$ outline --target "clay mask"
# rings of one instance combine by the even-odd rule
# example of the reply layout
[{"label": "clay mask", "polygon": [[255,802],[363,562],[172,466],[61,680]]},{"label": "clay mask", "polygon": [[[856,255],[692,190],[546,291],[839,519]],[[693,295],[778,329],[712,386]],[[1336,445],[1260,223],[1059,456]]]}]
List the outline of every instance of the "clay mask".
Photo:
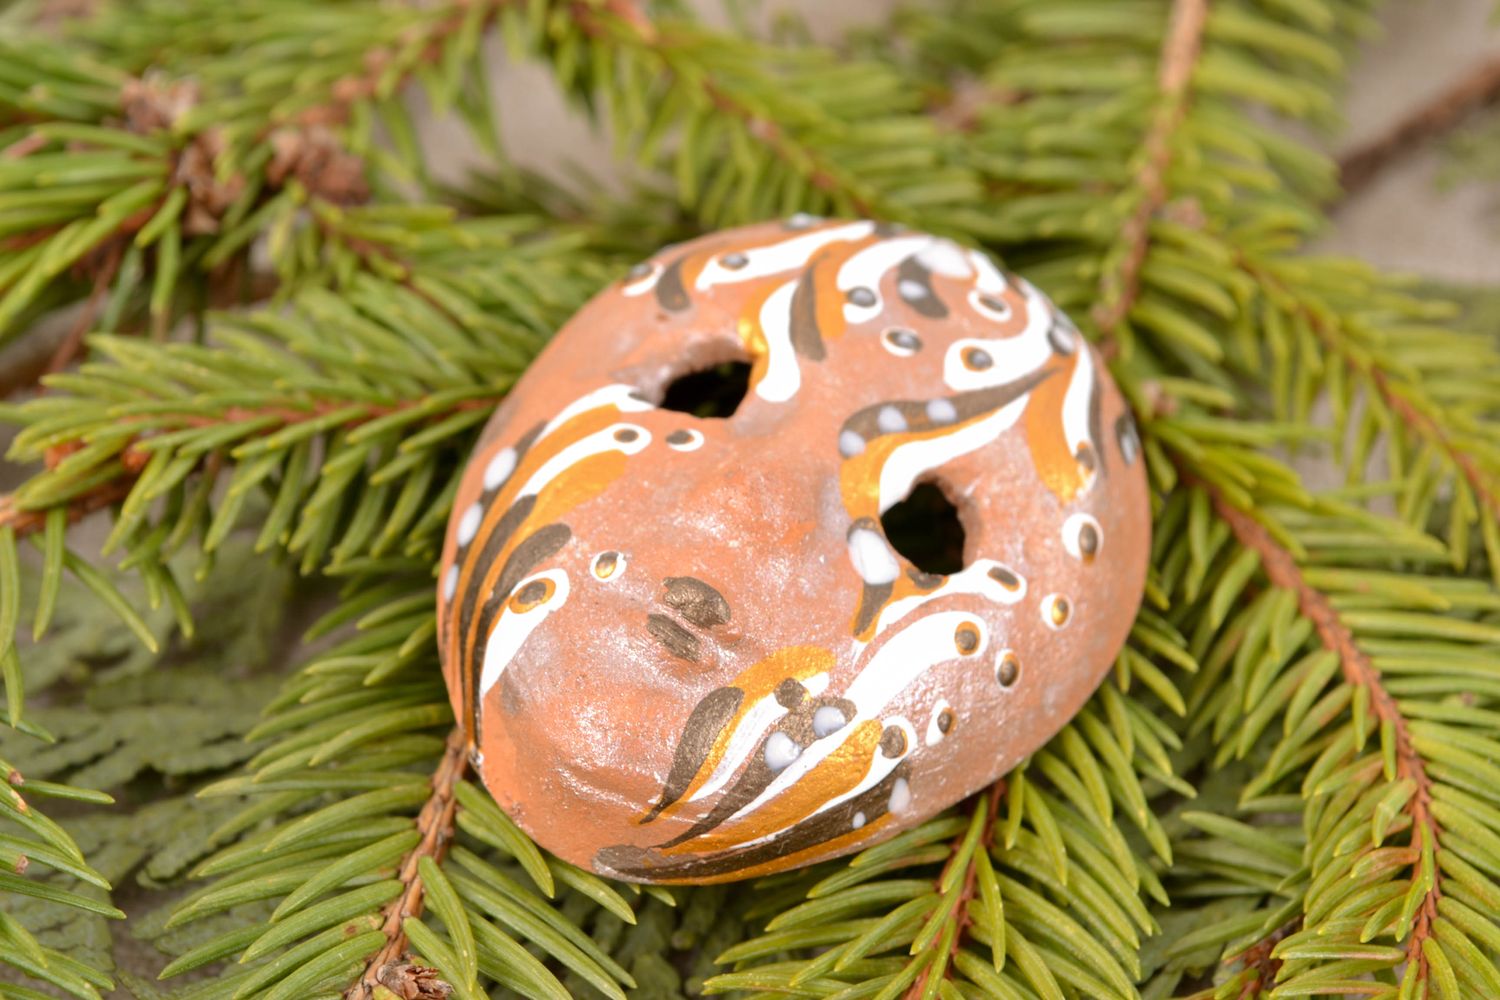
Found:
[{"label": "clay mask", "polygon": [[[862,849],[920,822],[997,779],[1063,727],[1096,688],[1123,644],[1142,595],[1150,532],[1147,490],[1136,430],[1099,357],[1043,293],[951,241],[873,224],[792,217],[671,246],[600,293],[558,333],[490,421],[458,491],[439,576],[439,638],[447,683],[477,771],[499,804],[547,850],[603,875],[648,882],[713,882],[766,874]],[[925,573],[897,552],[883,531],[882,515],[925,483],[940,489],[963,525],[962,568]],[[727,416],[701,416],[670,408],[674,382],[748,363],[748,388]]]}]

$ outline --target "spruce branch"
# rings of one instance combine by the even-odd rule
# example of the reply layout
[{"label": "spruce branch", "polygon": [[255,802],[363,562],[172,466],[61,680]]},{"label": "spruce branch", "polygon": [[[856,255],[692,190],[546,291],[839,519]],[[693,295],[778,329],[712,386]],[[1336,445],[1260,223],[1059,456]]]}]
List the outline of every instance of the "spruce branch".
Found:
[{"label": "spruce branch", "polygon": [[1098,301],[1092,315],[1101,336],[1108,342],[1135,305],[1140,289],[1140,273],[1147,257],[1152,221],[1169,199],[1166,175],[1172,158],[1175,135],[1186,121],[1190,96],[1189,85],[1200,53],[1208,16],[1209,0],[1173,0],[1161,53],[1157,79],[1159,101],[1141,147],[1140,162],[1130,183],[1135,205],[1123,224],[1117,245],[1110,252],[1099,283]]},{"label": "spruce branch", "polygon": [[[680,15],[652,20],[635,0],[565,4],[572,33],[548,41],[570,55],[559,62],[560,83],[583,102],[602,105],[624,155],[670,178],[680,203],[703,225],[725,225],[799,211],[916,222],[941,231],[974,233],[986,222],[968,201],[981,195],[974,172],[957,161],[957,148],[924,110],[920,94],[890,64],[818,46],[779,46],[713,31]],[[890,156],[892,142],[901,144],[902,156]]]},{"label": "spruce branch", "polygon": [[455,0],[435,6],[411,0],[402,0],[402,5],[422,16],[387,45],[364,52],[361,70],[343,75],[334,80],[322,100],[303,105],[290,115],[285,112],[271,120],[276,125],[292,124],[317,127],[347,125],[360,104],[381,99],[401,89],[445,56],[451,43],[462,33],[475,38],[485,33],[505,8],[516,4],[517,0]]},{"label": "spruce branch", "polygon": [[[45,526],[48,511],[60,506],[67,511],[69,524],[129,499],[164,435],[196,430],[206,435],[231,439],[271,428],[295,435],[300,427],[316,426],[320,433],[355,430],[382,418],[398,417],[421,408],[420,428],[466,412],[488,413],[504,395],[476,390],[435,409],[427,399],[406,399],[388,403],[352,402],[345,398],[301,398],[291,402],[248,406],[232,405],[214,413],[204,413],[201,406],[176,411],[155,407],[149,415],[122,418],[119,426],[149,425],[151,429],[125,435],[117,440],[118,469],[104,481],[92,483],[59,503],[49,500],[40,503],[27,497],[38,493],[50,498],[50,483],[46,473],[28,482],[21,495],[0,495],[0,526],[11,523],[22,536]],[[201,451],[183,475],[206,470],[213,480],[225,464],[219,451]],[[66,457],[84,449],[82,440],[69,440],[46,449],[49,471],[56,471]],[[244,428],[244,434],[235,434],[236,428]]]},{"label": "spruce branch", "polygon": [[[226,140],[222,124],[184,128],[205,101],[200,85],[153,70],[142,76],[105,74],[112,87],[99,93],[97,105],[23,124],[24,135],[6,148],[0,173],[0,197],[19,205],[37,202],[38,208],[22,213],[0,245],[0,342],[20,335],[31,312],[63,295],[69,275],[79,275],[91,288],[78,319],[50,364],[58,371],[78,355],[109,297],[114,321],[121,321],[132,297],[147,311],[156,334],[164,335],[172,319],[173,299],[184,262],[227,274],[243,266],[243,251],[265,221],[263,210],[288,194],[296,201],[346,206],[362,202],[370,196],[362,162],[340,147],[326,128],[277,128],[266,133],[270,155],[260,157],[258,176],[225,169]],[[24,47],[12,46],[19,62],[26,59]],[[153,272],[149,283],[140,280],[147,269]]]},{"label": "spruce branch", "polygon": [[416,826],[421,839],[402,860],[397,876],[403,887],[401,894],[386,905],[380,930],[387,941],[366,963],[364,971],[344,995],[347,1000],[370,1000],[385,971],[404,957],[408,944],[404,923],[407,919],[421,917],[424,901],[424,889],[418,863],[425,858],[440,864],[446,855],[454,834],[455,815],[457,807],[456,786],[462,779],[467,763],[466,746],[462,733],[456,729],[446,739],[444,752],[431,777],[431,795],[418,814]]},{"label": "spruce branch", "polygon": [[[1403,808],[1413,827],[1413,845],[1406,860],[1415,865],[1422,850],[1439,851],[1442,833],[1432,811],[1432,781],[1422,755],[1416,750],[1407,720],[1368,654],[1361,649],[1352,630],[1346,625],[1328,596],[1309,584],[1293,556],[1252,515],[1228,502],[1221,491],[1205,485],[1217,513],[1228,525],[1240,545],[1258,555],[1261,568],[1273,585],[1295,595],[1301,613],[1313,624],[1324,647],[1336,655],[1347,684],[1366,693],[1369,711],[1381,727],[1388,727],[1394,750],[1395,778],[1411,782],[1413,788]],[[1407,961],[1416,967],[1418,981],[1428,980],[1428,955],[1423,946],[1435,934],[1434,925],[1442,892],[1442,874],[1435,865],[1430,873],[1431,885],[1422,895],[1405,945]]]},{"label": "spruce branch", "polygon": [[[66,513],[67,523],[73,524],[94,513],[112,507],[126,498],[134,484],[134,477],[127,472],[118,478],[104,482],[70,499],[62,508]],[[40,530],[46,526],[49,508],[38,510],[17,508],[13,494],[0,494],[0,528],[11,527],[19,538]]]},{"label": "spruce branch", "polygon": [[1474,454],[1456,444],[1451,435],[1435,415],[1431,406],[1425,406],[1396,386],[1391,376],[1383,369],[1372,367],[1367,372],[1391,410],[1400,417],[1404,426],[1415,429],[1424,437],[1437,443],[1461,472],[1482,505],[1490,510],[1493,517],[1500,521],[1500,473],[1486,472]]},{"label": "spruce branch", "polygon": [[[740,121],[751,138],[771,149],[782,162],[805,175],[814,189],[839,197],[848,211],[863,217],[886,217],[889,207],[877,203],[854,178],[810,146],[789,135],[783,127],[709,75],[700,79],[704,93],[717,111]],[[674,65],[682,56],[674,46],[671,34],[660,31],[635,0],[606,0],[600,5],[577,1],[572,4],[574,14],[588,33],[598,35],[609,29],[624,33],[631,43],[654,56],[670,72],[676,72]]]},{"label": "spruce branch", "polygon": [[[1292,314],[1314,332],[1325,349],[1357,375],[1367,380],[1397,419],[1398,433],[1414,435],[1435,445],[1447,457],[1491,517],[1500,522],[1500,445],[1491,446],[1487,454],[1454,439],[1456,430],[1479,424],[1477,437],[1485,434],[1500,441],[1500,430],[1466,418],[1435,399],[1421,381],[1397,377],[1392,373],[1406,368],[1380,343],[1357,344],[1347,327],[1346,315],[1285,280],[1274,264],[1241,257],[1240,264],[1266,293],[1289,307]],[[1491,345],[1476,342],[1475,347],[1493,352]]]},{"label": "spruce branch", "polygon": [[[946,955],[925,966],[915,982],[906,990],[906,1000],[920,1000],[938,994],[937,983],[948,979],[954,967],[953,963],[964,947],[966,935],[973,921],[969,908],[980,895],[980,868],[983,863],[989,878],[993,879],[993,873],[980,859],[981,853],[987,858],[994,845],[999,808],[1007,786],[1003,779],[977,795],[972,808],[973,822],[981,823],[978,843],[965,849],[969,830],[956,836],[950,848],[950,855],[936,881],[938,893],[952,897],[941,907],[941,916],[949,942]],[[992,885],[984,894],[998,896],[998,886]]]},{"label": "spruce branch", "polygon": [[[209,325],[206,344],[154,343],[101,334],[90,341],[103,358],[46,378],[50,390],[7,414],[25,425],[12,444],[13,456],[46,463],[43,470],[0,501],[0,524],[15,538],[45,528],[56,571],[45,577],[40,604],[51,606],[63,569],[85,576],[135,634],[147,636],[139,617],[109,581],[66,548],[66,527],[94,511],[119,506],[115,526],[104,547],[107,554],[123,548],[126,566],[145,576],[153,602],[171,599],[184,632],[192,628],[169,558],[191,544],[207,561],[223,545],[257,491],[271,500],[256,546],[298,554],[304,571],[344,572],[366,560],[431,558],[439,544],[444,498],[454,485],[459,455],[543,339],[598,283],[597,259],[573,259],[578,240],[534,238],[532,219],[477,218],[459,223],[457,245],[433,238],[452,213],[377,207],[328,215],[329,229],[369,244],[369,258],[397,268],[384,280],[358,271],[346,275],[346,300],[315,287],[279,307],[220,317]],[[384,242],[392,224],[408,222],[397,266]],[[20,685],[10,684],[12,714],[19,718]],[[7,646],[20,616],[4,615]],[[41,636],[48,616],[39,614],[33,633]],[[368,483],[356,478],[374,462]]]}]

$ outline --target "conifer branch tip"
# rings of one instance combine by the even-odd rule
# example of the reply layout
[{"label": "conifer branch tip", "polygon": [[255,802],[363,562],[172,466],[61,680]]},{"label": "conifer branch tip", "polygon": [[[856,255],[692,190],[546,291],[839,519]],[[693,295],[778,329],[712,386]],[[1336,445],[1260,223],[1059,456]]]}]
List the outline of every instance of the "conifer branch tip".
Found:
[{"label": "conifer branch tip", "polygon": [[[1200,481],[1199,486],[1207,491],[1214,507],[1239,543],[1259,556],[1263,572],[1273,585],[1296,594],[1300,611],[1312,624],[1324,647],[1339,657],[1341,671],[1347,684],[1368,692],[1370,716],[1392,728],[1396,762],[1396,778],[1410,780],[1415,788],[1405,807],[1413,828],[1413,855],[1420,853],[1419,836],[1434,850],[1438,848],[1440,831],[1432,809],[1432,778],[1423,759],[1415,747],[1408,723],[1369,655],[1361,649],[1350,627],[1342,620],[1331,598],[1310,584],[1291,553],[1274,539],[1270,532],[1250,514],[1232,505],[1218,488]],[[1443,894],[1441,873],[1434,868],[1432,885],[1417,909],[1406,944],[1408,961],[1417,963],[1420,978],[1426,978],[1427,960],[1421,944],[1435,935],[1439,900]]]},{"label": "conifer branch tip", "polygon": [[456,728],[450,734],[431,780],[431,795],[420,811],[415,823],[422,838],[402,860],[397,876],[404,887],[402,893],[384,907],[382,929],[386,939],[385,945],[369,959],[361,976],[345,993],[345,1000],[371,1000],[385,970],[403,958],[408,942],[403,927],[404,919],[420,916],[424,903],[424,888],[418,869],[419,861],[425,857],[440,862],[446,855],[453,837],[457,804],[456,788],[467,767],[467,744],[461,731]]},{"label": "conifer branch tip", "polygon": [[1190,101],[1189,84],[1199,58],[1208,16],[1208,0],[1173,0],[1168,30],[1163,43],[1157,80],[1161,99],[1142,146],[1142,160],[1132,183],[1138,194],[1136,204],[1121,229],[1121,243],[1124,251],[1116,268],[1106,270],[1100,281],[1099,298],[1093,317],[1108,353],[1112,344],[1114,333],[1129,314],[1139,293],[1140,275],[1149,248],[1151,221],[1169,199],[1166,177],[1171,162],[1173,137],[1185,121]]}]

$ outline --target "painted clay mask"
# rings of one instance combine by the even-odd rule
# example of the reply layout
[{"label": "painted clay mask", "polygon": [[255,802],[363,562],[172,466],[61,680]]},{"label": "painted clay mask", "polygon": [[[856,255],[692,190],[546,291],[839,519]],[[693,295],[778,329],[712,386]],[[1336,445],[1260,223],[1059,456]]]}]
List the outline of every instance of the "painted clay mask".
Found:
[{"label": "painted clay mask", "polygon": [[[1136,430],[1098,355],[1040,291],[950,241],[875,224],[793,217],[672,246],[596,296],[557,334],[489,423],[458,492],[439,579],[439,635],[446,679],[478,773],[501,806],[546,849],[606,876],[653,882],[718,882],[788,869],[867,847],[929,817],[994,781],[1059,730],[1095,690],[1125,639],[1144,588],[1149,526],[1147,489]],[[922,484],[934,484],[956,509],[963,531],[962,568],[945,575],[920,571],[891,546],[881,516]],[[736,361],[749,364],[748,391],[730,416],[702,417],[662,406],[676,380]]]}]

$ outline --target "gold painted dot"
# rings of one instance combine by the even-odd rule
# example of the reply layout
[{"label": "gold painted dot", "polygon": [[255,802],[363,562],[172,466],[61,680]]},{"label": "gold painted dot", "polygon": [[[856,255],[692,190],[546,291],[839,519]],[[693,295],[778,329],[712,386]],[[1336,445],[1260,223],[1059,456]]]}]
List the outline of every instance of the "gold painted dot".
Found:
[{"label": "gold painted dot", "polygon": [[550,599],[555,590],[555,586],[551,580],[544,578],[531,581],[520,588],[513,594],[507,603],[508,609],[515,613],[524,613],[529,611]]},{"label": "gold painted dot", "polygon": [[1020,580],[1014,572],[1002,566],[995,566],[988,571],[988,575],[1008,591],[1016,591],[1020,585]]},{"label": "gold painted dot", "polygon": [[978,629],[973,623],[965,622],[957,627],[954,638],[955,645],[960,654],[965,656],[972,655],[980,646],[980,633]]},{"label": "gold painted dot", "polygon": [[951,708],[945,708],[940,713],[937,720],[937,727],[940,732],[946,735],[951,731],[956,720],[955,714]]},{"label": "gold painted dot", "polygon": [[619,566],[619,553],[614,551],[608,551],[601,554],[596,558],[593,569],[595,576],[602,580],[608,579],[615,574]]},{"label": "gold painted dot", "polygon": [[1097,529],[1091,524],[1084,524],[1080,529],[1078,539],[1078,546],[1084,562],[1092,562],[1099,549],[1099,535]]},{"label": "gold painted dot", "polygon": [[1019,659],[1014,652],[1007,650],[1000,658],[996,671],[997,682],[1003,687],[1008,688],[1012,686],[1018,678],[1020,667]]},{"label": "gold painted dot", "polygon": [[1047,613],[1049,619],[1053,625],[1060,628],[1068,622],[1071,612],[1070,602],[1065,598],[1057,595],[1051,601]]}]

